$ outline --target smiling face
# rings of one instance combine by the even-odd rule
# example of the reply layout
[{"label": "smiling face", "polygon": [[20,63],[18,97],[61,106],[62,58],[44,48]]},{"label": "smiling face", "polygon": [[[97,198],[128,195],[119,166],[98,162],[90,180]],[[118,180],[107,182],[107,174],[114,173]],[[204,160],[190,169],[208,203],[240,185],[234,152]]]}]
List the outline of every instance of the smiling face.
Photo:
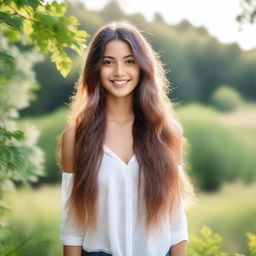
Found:
[{"label": "smiling face", "polygon": [[121,40],[112,40],[106,45],[101,63],[100,72],[100,78],[102,86],[106,89],[108,94],[117,97],[124,97],[130,95],[138,83],[140,74],[140,68],[135,59],[129,44]]}]

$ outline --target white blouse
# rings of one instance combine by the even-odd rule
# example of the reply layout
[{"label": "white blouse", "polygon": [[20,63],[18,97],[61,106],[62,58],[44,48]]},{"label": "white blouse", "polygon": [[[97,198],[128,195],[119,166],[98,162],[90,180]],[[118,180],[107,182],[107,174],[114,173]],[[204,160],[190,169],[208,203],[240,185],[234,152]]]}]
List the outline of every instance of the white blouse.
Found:
[{"label": "white blouse", "polygon": [[[67,220],[67,212],[64,207],[71,192],[73,181],[73,173],[62,173],[61,194],[61,216],[60,241],[65,245],[82,246],[85,251],[92,252],[102,251],[117,256],[136,256],[140,255],[151,256],[165,256],[172,246],[184,240],[188,240],[187,220],[185,213],[183,201],[182,200],[176,212],[171,220],[167,215],[164,221],[157,236],[153,238],[147,237],[141,223],[137,219],[137,188],[138,182],[139,166],[135,155],[133,155],[127,164],[105,145],[103,145],[104,151],[103,157],[98,176],[99,201],[98,202],[99,209],[98,216],[99,231],[92,236],[84,232],[79,234],[72,224],[72,219]],[[183,171],[182,166],[178,165],[179,171]]]}]

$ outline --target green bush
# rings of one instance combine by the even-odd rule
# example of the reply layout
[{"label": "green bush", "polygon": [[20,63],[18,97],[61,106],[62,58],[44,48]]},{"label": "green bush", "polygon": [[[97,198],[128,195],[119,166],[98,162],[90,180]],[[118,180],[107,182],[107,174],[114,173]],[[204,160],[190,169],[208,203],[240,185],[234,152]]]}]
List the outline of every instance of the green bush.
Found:
[{"label": "green bush", "polygon": [[214,107],[218,110],[226,112],[233,111],[237,109],[241,104],[242,103],[242,99],[238,92],[233,88],[228,86],[223,85],[223,86],[218,87],[212,95],[211,100]]},{"label": "green bush", "polygon": [[3,245],[4,245],[5,250],[0,256],[48,256],[61,255],[61,244],[59,240],[60,222],[60,196],[59,192],[60,186],[57,190],[55,186],[42,187],[39,189],[33,189],[30,187],[11,191],[8,195],[7,200],[9,202],[11,211],[6,217],[8,219],[9,227],[9,234],[6,238]]},{"label": "green bush", "polygon": [[213,191],[217,189],[222,185],[224,181],[232,181],[236,179],[241,178],[246,181],[251,181],[255,179],[254,166],[256,166],[256,160],[254,156],[253,144],[249,142],[247,138],[239,131],[229,126],[225,125],[219,117],[219,113],[213,110],[214,109],[204,107],[198,104],[191,104],[191,105],[184,107],[180,110],[178,115],[184,128],[184,135],[188,141],[186,150],[187,156],[187,162],[191,164],[189,167],[191,176],[195,181],[199,188],[208,191]]},{"label": "green bush", "polygon": [[[255,136],[246,132],[224,125],[223,120],[219,120],[220,114],[212,109],[196,104],[192,104],[183,107],[178,111],[178,115],[184,128],[184,133],[187,138],[190,145],[185,151],[188,155],[187,162],[191,164],[191,170],[189,173],[194,179],[199,187],[209,191],[218,189],[224,181],[232,181],[239,178],[245,181],[253,181],[256,175],[255,172],[256,160],[254,156],[254,151],[255,143],[253,143]],[[46,176],[39,178],[39,184],[46,183],[58,183],[60,180],[60,176],[56,162],[56,156],[55,152],[57,139],[66,124],[67,107],[63,107],[52,113],[47,115],[32,119],[24,119],[18,125],[23,126],[28,121],[33,122],[41,132],[38,143],[45,153],[45,170]]]},{"label": "green bush", "polygon": [[[13,246],[21,244],[21,246],[15,250],[15,248],[11,254],[5,254],[3,255],[18,256],[33,256],[37,255],[44,256],[57,255],[61,255],[61,242],[58,240],[59,236],[58,232],[56,232],[56,225],[50,225],[50,223],[41,225],[38,225],[38,227],[33,229],[32,235],[27,232],[28,231],[24,232],[24,225],[18,225],[14,223],[15,225],[12,230],[16,236],[11,236]],[[248,245],[248,254],[241,254],[229,252],[223,252],[222,247],[223,238],[219,234],[213,233],[211,229],[207,226],[203,226],[201,230],[201,235],[197,236],[192,234],[189,235],[188,251],[187,255],[190,256],[256,256],[256,235],[252,233],[247,233]],[[12,250],[9,250],[8,253],[12,251]],[[24,242],[22,245],[21,241]]]},{"label": "green bush", "polygon": [[[210,228],[206,226],[204,226],[201,230],[201,237],[196,236],[194,235],[190,235],[190,241],[188,249],[188,256],[245,256],[244,254],[232,253],[223,252],[221,251],[222,241],[222,237],[218,234],[214,234]],[[256,254],[256,235],[252,233],[248,233],[247,236],[248,240],[249,254],[248,256],[255,256]]]},{"label": "green bush", "polygon": [[247,233],[248,241],[249,239],[248,244],[250,255],[251,256],[255,256],[256,254],[256,234],[251,233]]},{"label": "green bush", "polygon": [[9,229],[12,235],[8,236],[6,240],[3,245],[4,245],[6,249],[5,253],[0,255],[5,256],[9,255],[12,256],[42,256],[61,255],[61,245],[58,239],[59,234],[58,233],[58,226],[50,221],[47,223],[38,223],[35,227],[27,226],[23,223],[19,222],[12,222]]},{"label": "green bush", "polygon": [[[221,246],[221,240],[210,242],[213,237],[219,237],[216,235],[208,235],[207,239],[199,233],[202,226],[207,226],[216,231],[224,238],[223,241],[222,251],[245,253],[247,255],[249,252],[246,243],[245,233],[251,231],[249,241],[251,250],[255,250],[255,237],[254,233],[256,224],[255,219],[256,209],[253,196],[256,186],[256,184],[249,186],[245,186],[239,182],[240,185],[233,184],[229,186],[223,191],[212,194],[202,193],[199,197],[199,205],[188,210],[188,218],[190,233],[189,250],[193,249],[194,254],[202,251],[202,244],[207,243],[203,248],[207,254],[213,244]],[[15,190],[8,194],[7,202],[9,202],[11,213],[7,215],[10,225],[10,233],[5,244],[6,251],[0,255],[4,256],[22,243],[22,246],[9,256],[46,256],[61,255],[62,246],[59,240],[60,214],[60,185],[55,186],[43,186],[38,189],[26,188]],[[198,238],[194,241],[195,234]],[[217,252],[221,251],[218,248]],[[250,256],[255,254],[251,253]]]},{"label": "green bush", "polygon": [[58,183],[60,180],[60,174],[58,170],[59,168],[56,162],[56,153],[57,139],[62,131],[66,124],[66,113],[67,115],[66,107],[62,107],[57,110],[49,115],[49,114],[42,116],[38,118],[26,118],[19,122],[19,126],[22,127],[26,125],[27,121],[32,123],[37,127],[40,132],[40,136],[38,141],[38,145],[42,148],[45,153],[45,176],[39,178],[38,184],[49,183]]}]

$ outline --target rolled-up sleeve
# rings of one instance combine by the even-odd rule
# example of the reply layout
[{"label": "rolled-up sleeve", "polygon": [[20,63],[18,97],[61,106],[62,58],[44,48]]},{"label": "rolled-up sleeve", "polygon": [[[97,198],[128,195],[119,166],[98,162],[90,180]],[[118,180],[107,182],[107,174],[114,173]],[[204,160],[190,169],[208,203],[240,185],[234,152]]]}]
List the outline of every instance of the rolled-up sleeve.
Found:
[{"label": "rolled-up sleeve", "polygon": [[[184,202],[182,198],[179,202],[178,206],[175,213],[174,212],[173,216],[170,221],[171,241],[171,246],[173,246],[178,243],[185,240],[188,241],[188,228],[187,219],[185,211]],[[180,165],[179,164],[178,168],[180,172],[183,172],[182,166]]]},{"label": "rolled-up sleeve", "polygon": [[83,234],[78,232],[78,231],[75,227],[74,220],[72,217],[68,216],[67,205],[67,201],[70,195],[72,190],[74,174],[70,173],[62,172],[61,193],[61,213],[60,234],[60,241],[61,241],[63,245],[82,246],[84,238]]}]

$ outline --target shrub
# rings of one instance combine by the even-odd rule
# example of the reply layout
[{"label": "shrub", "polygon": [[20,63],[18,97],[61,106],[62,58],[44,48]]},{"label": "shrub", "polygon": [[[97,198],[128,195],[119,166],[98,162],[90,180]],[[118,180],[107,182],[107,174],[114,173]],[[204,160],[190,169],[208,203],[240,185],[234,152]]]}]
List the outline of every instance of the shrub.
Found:
[{"label": "shrub", "polygon": [[27,123],[32,121],[36,126],[40,132],[40,136],[38,142],[39,146],[42,148],[45,153],[45,176],[39,178],[37,185],[48,183],[48,184],[52,183],[56,183],[60,182],[61,177],[58,166],[56,160],[56,153],[57,137],[60,135],[66,124],[66,107],[61,107],[54,112],[50,114],[45,115],[38,118],[33,118],[33,120],[30,118],[25,118],[19,122],[19,127],[24,127]]},{"label": "shrub", "polygon": [[212,95],[211,99],[213,106],[217,109],[221,111],[227,112],[236,110],[241,104],[242,103],[242,99],[238,92],[233,88],[228,86],[223,85],[215,90],[215,91]]},{"label": "shrub", "polygon": [[256,164],[256,160],[253,154],[252,145],[244,136],[242,133],[226,125],[219,117],[219,113],[213,110],[214,109],[204,107],[198,104],[192,104],[182,108],[179,112],[179,116],[184,129],[184,135],[187,141],[185,152],[187,153],[186,159],[189,164],[190,162],[190,175],[195,181],[197,186],[206,191],[213,191],[218,189],[224,181],[233,181],[239,178],[241,178],[247,181],[255,179],[255,174],[253,171]]},{"label": "shrub", "polygon": [[[199,237],[194,235],[190,235],[190,241],[188,249],[188,256],[245,256],[244,254],[232,253],[223,252],[221,251],[222,241],[223,240],[221,236],[217,234],[214,234],[210,228],[206,226],[203,226],[201,230],[201,237]],[[256,235],[248,232],[247,236],[248,240],[249,254],[248,256],[255,256],[256,250]]]}]

